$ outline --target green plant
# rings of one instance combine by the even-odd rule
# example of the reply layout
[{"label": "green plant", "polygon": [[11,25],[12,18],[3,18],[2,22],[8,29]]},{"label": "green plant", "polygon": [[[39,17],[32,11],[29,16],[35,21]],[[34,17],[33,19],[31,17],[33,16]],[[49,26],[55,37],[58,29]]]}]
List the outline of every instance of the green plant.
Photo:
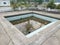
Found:
[{"label": "green plant", "polygon": [[14,11],[15,10],[17,10],[15,9],[19,7],[18,6],[16,2],[12,1],[10,1],[10,4]]},{"label": "green plant", "polygon": [[56,9],[60,9],[60,4],[56,6]]},{"label": "green plant", "polygon": [[43,0],[38,0],[38,3],[41,4],[43,3]]},{"label": "green plant", "polygon": [[54,4],[54,0],[52,0],[47,4],[47,8],[49,8],[53,9],[57,6]]}]

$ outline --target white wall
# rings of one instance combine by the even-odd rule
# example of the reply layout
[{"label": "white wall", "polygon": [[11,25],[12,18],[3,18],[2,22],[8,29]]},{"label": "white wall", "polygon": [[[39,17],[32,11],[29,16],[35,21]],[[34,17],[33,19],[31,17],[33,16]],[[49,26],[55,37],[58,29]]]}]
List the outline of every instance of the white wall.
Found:
[{"label": "white wall", "polygon": [[[0,2],[0,6],[10,6],[10,1],[8,0],[9,1],[5,0],[7,1],[3,0],[5,1],[1,0]],[[4,4],[5,3],[7,4]]]},{"label": "white wall", "polygon": [[0,12],[9,11],[13,10],[12,9],[10,6],[10,0],[0,0]]}]

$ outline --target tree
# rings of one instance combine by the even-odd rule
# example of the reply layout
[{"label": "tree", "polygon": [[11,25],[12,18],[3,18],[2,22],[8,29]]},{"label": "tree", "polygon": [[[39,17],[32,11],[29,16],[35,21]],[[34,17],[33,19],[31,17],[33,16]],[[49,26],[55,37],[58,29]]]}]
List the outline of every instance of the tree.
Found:
[{"label": "tree", "polygon": [[14,11],[15,9],[16,11],[17,6],[18,7],[17,3],[13,0],[11,0],[10,3],[10,4]]},{"label": "tree", "polygon": [[56,9],[60,9],[60,4],[56,6]]},{"label": "tree", "polygon": [[43,3],[43,0],[38,0],[38,3],[41,4]]},{"label": "tree", "polygon": [[47,4],[47,8],[49,8],[53,9],[57,6],[54,4],[54,0],[52,0]]}]

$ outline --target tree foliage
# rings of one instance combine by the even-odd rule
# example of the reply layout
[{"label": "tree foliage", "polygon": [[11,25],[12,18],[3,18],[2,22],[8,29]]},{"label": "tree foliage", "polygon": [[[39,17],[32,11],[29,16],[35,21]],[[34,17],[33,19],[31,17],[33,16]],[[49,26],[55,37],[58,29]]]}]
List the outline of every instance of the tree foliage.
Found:
[{"label": "tree foliage", "polygon": [[43,0],[38,0],[38,3],[41,4],[43,3]]},{"label": "tree foliage", "polygon": [[60,4],[56,6],[56,9],[60,9]]},{"label": "tree foliage", "polygon": [[54,0],[52,0],[47,4],[47,8],[49,8],[53,9],[57,6],[54,4]]},{"label": "tree foliage", "polygon": [[18,6],[16,2],[12,1],[10,1],[10,3],[11,7],[15,10]]},{"label": "tree foliage", "polygon": [[[38,4],[42,4],[43,0],[12,0],[10,2],[11,3],[11,7],[15,10],[16,8],[21,7],[21,6],[30,7],[30,6],[33,6],[31,5],[31,1],[33,1],[35,6],[37,7]],[[39,3],[37,4],[37,3]]]}]

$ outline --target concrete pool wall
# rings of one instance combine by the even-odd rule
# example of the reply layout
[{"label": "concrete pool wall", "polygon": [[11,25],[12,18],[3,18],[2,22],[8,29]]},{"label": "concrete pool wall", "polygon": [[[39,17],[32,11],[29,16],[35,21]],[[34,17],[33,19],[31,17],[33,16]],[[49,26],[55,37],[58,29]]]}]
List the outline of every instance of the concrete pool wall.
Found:
[{"label": "concrete pool wall", "polygon": [[40,13],[40,15],[32,13],[33,14],[27,14],[14,16],[8,17],[7,15],[7,20],[11,21],[16,20],[23,18],[26,18],[32,16],[45,20],[52,22],[57,21],[57,19],[52,18],[44,16],[43,17]]},{"label": "concrete pool wall", "polygon": [[3,17],[0,17],[0,35],[1,33],[0,38],[0,45],[60,45],[60,20],[56,21],[55,21],[49,26],[48,26],[44,29],[42,29],[44,30],[37,33],[33,36],[29,38],[30,37],[27,37],[24,35],[15,27],[7,20]]}]

